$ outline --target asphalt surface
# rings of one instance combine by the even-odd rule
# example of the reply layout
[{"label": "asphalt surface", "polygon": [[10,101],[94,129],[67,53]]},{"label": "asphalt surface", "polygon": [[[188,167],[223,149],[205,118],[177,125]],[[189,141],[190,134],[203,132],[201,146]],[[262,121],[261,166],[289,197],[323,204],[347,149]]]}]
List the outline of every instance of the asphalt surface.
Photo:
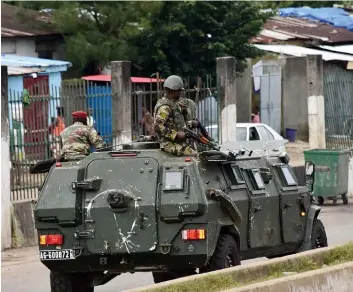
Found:
[{"label": "asphalt surface", "polygon": [[[24,249],[6,251],[2,253],[1,274],[1,287],[3,292],[46,292],[50,291],[49,276],[49,270],[43,265],[39,261],[37,248],[28,248]],[[339,200],[338,205],[334,206],[328,204],[324,206],[319,217],[323,222],[328,236],[329,246],[340,245],[353,240],[353,202],[345,206]],[[96,287],[95,292],[119,292],[148,285],[153,284],[152,273],[137,273],[135,274],[127,274],[119,276],[105,285],[100,287]],[[268,260],[262,258],[249,261],[245,261],[241,264],[247,264],[255,261]]]}]

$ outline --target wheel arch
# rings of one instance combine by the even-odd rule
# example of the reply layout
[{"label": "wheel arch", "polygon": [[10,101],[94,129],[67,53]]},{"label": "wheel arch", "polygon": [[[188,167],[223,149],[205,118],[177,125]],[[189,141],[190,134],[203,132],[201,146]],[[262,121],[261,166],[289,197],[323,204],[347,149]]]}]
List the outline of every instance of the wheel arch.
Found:
[{"label": "wheel arch", "polygon": [[232,221],[228,220],[218,220],[216,224],[217,224],[216,231],[212,234],[218,239],[213,241],[211,245],[209,246],[207,258],[206,262],[208,262],[214,253],[218,242],[218,240],[221,234],[230,234],[235,240],[237,244],[238,249],[240,250],[240,233],[238,229],[234,223]]},{"label": "wheel arch", "polygon": [[228,234],[232,235],[236,242],[238,247],[238,250],[240,250],[240,234],[238,228],[233,224],[228,224],[230,225],[225,225],[221,226],[220,233],[221,234]]},{"label": "wheel arch", "polygon": [[319,214],[321,210],[321,208],[317,206],[313,205],[311,205],[308,210],[307,215],[307,221],[305,231],[304,239],[303,243],[299,249],[298,248],[298,252],[306,251],[311,249],[311,238],[313,225]]}]

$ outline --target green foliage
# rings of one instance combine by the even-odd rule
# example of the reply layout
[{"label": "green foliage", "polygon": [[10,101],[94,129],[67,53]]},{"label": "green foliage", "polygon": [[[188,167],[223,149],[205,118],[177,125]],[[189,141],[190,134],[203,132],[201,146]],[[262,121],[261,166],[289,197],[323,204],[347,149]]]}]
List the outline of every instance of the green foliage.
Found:
[{"label": "green foliage", "polygon": [[151,24],[151,30],[144,30],[137,38],[130,40],[140,53],[137,63],[148,72],[159,71],[165,76],[169,74],[193,74],[203,75],[215,71],[215,58],[232,55],[236,57],[239,63],[238,69],[242,69],[243,61],[247,58],[255,57],[259,54],[258,50],[248,45],[248,40],[259,33],[268,15],[260,13],[257,6],[248,2],[231,2],[219,1],[215,2],[201,1],[185,1],[183,2],[163,2],[159,11],[153,14],[150,20]]},{"label": "green foliage", "polygon": [[131,60],[133,65],[133,74],[149,76],[158,70],[164,77],[169,74],[194,75],[202,75],[215,72],[215,58],[230,55],[235,56],[238,61],[237,69],[241,71],[245,59],[258,56],[262,53],[248,44],[248,40],[258,34],[269,14],[260,13],[259,6],[252,2],[202,1],[167,1],[103,2],[99,1],[75,2],[71,1],[31,2],[16,2],[16,5],[31,9],[40,10],[46,8],[54,9],[54,22],[56,27],[65,37],[67,59],[72,62],[76,69],[84,69],[87,65],[92,64],[104,66],[113,60]]}]

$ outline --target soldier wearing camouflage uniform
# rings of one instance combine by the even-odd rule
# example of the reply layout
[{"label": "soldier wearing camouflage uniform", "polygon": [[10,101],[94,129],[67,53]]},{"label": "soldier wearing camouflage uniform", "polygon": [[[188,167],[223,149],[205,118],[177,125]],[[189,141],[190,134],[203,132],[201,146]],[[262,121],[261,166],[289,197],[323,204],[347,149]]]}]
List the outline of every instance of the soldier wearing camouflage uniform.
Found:
[{"label": "soldier wearing camouflage uniform", "polygon": [[73,121],[73,125],[68,127],[61,133],[60,138],[61,148],[62,150],[60,159],[63,161],[81,160],[86,156],[90,154],[90,150],[91,146],[92,146],[98,149],[103,147],[104,143],[101,137],[100,137],[95,129],[87,125],[87,113],[82,111],[72,112]]},{"label": "soldier wearing camouflage uniform", "polygon": [[184,90],[184,85],[182,80],[179,76],[173,75],[167,78],[164,83],[165,95],[163,98],[158,100],[154,110],[154,129],[158,136],[161,146],[164,151],[176,156],[187,155],[196,155],[196,151],[191,146],[186,143],[186,137],[182,129],[186,124],[179,102],[181,91]]},{"label": "soldier wearing camouflage uniform", "polygon": [[194,101],[190,99],[183,97],[181,97],[179,101],[180,106],[182,110],[183,115],[186,123],[190,123],[190,121],[194,121],[196,118],[196,105]]}]

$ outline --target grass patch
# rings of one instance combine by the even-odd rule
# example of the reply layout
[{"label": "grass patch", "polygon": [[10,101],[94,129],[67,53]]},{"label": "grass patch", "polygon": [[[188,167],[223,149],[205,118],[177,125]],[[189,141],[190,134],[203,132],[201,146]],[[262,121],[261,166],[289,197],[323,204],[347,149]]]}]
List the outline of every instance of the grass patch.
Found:
[{"label": "grass patch", "polygon": [[219,275],[211,275],[189,281],[162,287],[149,289],[143,291],[150,292],[214,292],[248,285],[273,279],[287,276],[287,273],[301,273],[322,268],[324,266],[331,266],[351,261],[353,261],[353,242],[336,248],[328,252],[320,260],[315,261],[316,257],[303,257],[290,261],[273,264],[269,266],[267,271],[262,275],[256,275],[257,272],[247,271],[247,273],[240,270]]}]

